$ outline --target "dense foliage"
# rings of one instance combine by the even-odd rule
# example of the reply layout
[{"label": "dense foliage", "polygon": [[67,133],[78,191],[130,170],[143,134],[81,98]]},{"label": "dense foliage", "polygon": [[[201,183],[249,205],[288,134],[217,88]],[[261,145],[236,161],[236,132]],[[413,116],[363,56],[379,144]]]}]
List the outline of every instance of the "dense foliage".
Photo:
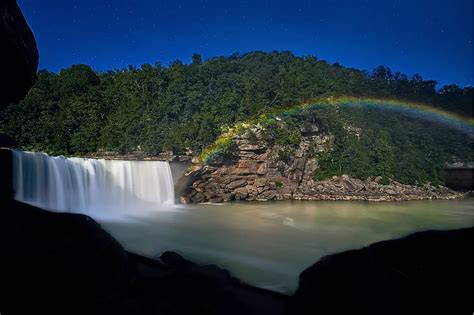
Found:
[{"label": "dense foliage", "polygon": [[[381,176],[383,184],[393,180],[409,184],[419,184],[429,182],[441,185],[443,168],[446,162],[472,161],[473,139],[462,131],[411,117],[390,110],[369,108],[342,108],[332,105],[322,107],[280,114],[274,118],[260,123],[268,130],[264,134],[264,140],[278,145],[283,153],[283,161],[293,154],[302,137],[303,124],[313,124],[319,128],[319,133],[331,135],[329,144],[325,150],[316,150],[311,154],[318,159],[320,168],[314,175],[317,180],[323,179],[336,175],[347,174],[357,178],[365,179],[372,176]],[[316,147],[316,140],[313,139],[312,147]]]},{"label": "dense foliage", "polygon": [[[167,67],[146,64],[141,67],[98,73],[86,65],[74,65],[57,74],[41,70],[36,84],[23,102],[8,107],[0,113],[0,131],[14,137],[23,148],[44,151],[55,154],[78,154],[94,152],[100,149],[124,152],[139,149],[151,154],[167,150],[182,152],[188,148],[199,151],[214,141],[225,127],[267,111],[313,98],[344,95],[400,98],[433,104],[455,112],[471,115],[473,87],[461,88],[454,85],[445,86],[438,92],[435,88],[436,82],[423,80],[418,74],[410,78],[400,73],[392,74],[389,68],[380,66],[371,73],[328,63],[313,57],[296,57],[288,52],[254,52],[243,55],[235,54],[229,57],[218,57],[202,62],[200,55],[194,55],[192,64],[187,65],[177,61]],[[382,134],[378,142],[389,136]]]}]

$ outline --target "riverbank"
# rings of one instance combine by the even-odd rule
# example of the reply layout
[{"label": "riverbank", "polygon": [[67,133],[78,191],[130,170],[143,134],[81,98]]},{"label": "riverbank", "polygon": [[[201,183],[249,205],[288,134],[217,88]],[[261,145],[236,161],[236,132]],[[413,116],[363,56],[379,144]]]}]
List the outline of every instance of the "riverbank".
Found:
[{"label": "riverbank", "polygon": [[[270,176],[258,175],[258,171],[245,173],[240,170],[238,166],[233,166],[223,166],[219,168],[207,167],[203,168],[200,178],[193,182],[192,186],[180,199],[182,203],[196,203],[209,202],[216,203],[237,200],[260,201],[283,200],[318,200],[383,202],[390,201],[428,200],[438,199],[447,200],[463,198],[465,193],[455,191],[443,186],[434,186],[427,184],[420,186],[408,185],[393,181],[387,184],[380,183],[380,178],[370,178],[363,180],[352,178],[346,175],[336,176],[319,182],[312,179],[299,183],[289,178],[281,176]],[[253,168],[261,169],[267,167],[263,163]]]}]

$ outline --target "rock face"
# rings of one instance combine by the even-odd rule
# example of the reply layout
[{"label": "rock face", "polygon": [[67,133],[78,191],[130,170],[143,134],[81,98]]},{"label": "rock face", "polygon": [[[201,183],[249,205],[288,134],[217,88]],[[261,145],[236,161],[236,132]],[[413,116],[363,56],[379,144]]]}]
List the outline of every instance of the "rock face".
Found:
[{"label": "rock face", "polygon": [[430,199],[450,199],[457,198],[463,195],[442,187],[435,187],[430,185],[418,186],[406,185],[393,181],[385,185],[380,183],[380,178],[357,179],[344,175],[321,181],[315,181],[313,178],[319,167],[317,153],[324,152],[330,149],[332,135],[320,132],[316,126],[311,126],[302,131],[303,139],[290,157],[284,161],[279,156],[280,147],[269,145],[257,137],[259,133],[258,126],[254,128],[257,140],[245,135],[235,136],[233,140],[238,148],[233,163],[213,163],[204,166],[199,172],[200,176],[193,175],[197,180],[193,182],[191,190],[186,193],[182,200],[188,202],[200,203],[205,202],[220,202],[234,200],[256,200],[260,201],[275,200],[354,200],[377,201],[392,201]]},{"label": "rock face", "polygon": [[473,310],[472,301],[472,244],[474,233],[474,228],[451,231],[429,231],[416,233],[401,239],[379,242],[358,250],[352,250],[324,257],[315,264],[301,273],[298,290],[292,298],[286,314],[308,315],[313,314],[471,314]]},{"label": "rock face", "polygon": [[2,0],[0,3],[0,43],[1,47],[0,52],[0,85],[2,89],[0,96],[0,109],[10,103],[15,103],[21,100],[32,86],[35,78],[38,65],[38,52],[35,40],[32,33],[25,20],[19,8],[14,0]]}]

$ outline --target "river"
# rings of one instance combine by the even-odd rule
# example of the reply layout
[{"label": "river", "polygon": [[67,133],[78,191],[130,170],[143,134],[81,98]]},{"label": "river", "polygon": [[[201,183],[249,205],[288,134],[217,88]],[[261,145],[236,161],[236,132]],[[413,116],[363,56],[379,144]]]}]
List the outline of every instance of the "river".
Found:
[{"label": "river", "polygon": [[99,219],[100,223],[130,251],[156,258],[165,250],[173,250],[198,263],[207,264],[216,264],[229,270],[233,275],[250,284],[286,293],[292,293],[297,287],[299,273],[325,255],[368,245],[374,242],[400,237],[418,231],[433,229],[449,229],[474,226],[474,197],[461,200],[418,201],[385,203],[355,202],[313,202],[296,201],[282,202],[238,202],[219,204],[179,205],[156,211],[134,215],[132,210],[124,219],[111,221]]}]

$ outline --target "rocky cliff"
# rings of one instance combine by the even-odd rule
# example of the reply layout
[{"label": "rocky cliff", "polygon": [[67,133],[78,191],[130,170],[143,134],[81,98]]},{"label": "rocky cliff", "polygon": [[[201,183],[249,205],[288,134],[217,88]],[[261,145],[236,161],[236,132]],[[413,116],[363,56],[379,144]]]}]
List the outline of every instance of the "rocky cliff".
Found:
[{"label": "rocky cliff", "polygon": [[433,199],[451,199],[463,196],[443,186],[434,186],[427,184],[421,186],[407,185],[391,180],[386,183],[381,183],[381,177],[370,177],[363,180],[344,175],[322,180],[315,180],[315,175],[319,169],[319,163],[318,156],[322,153],[330,151],[333,135],[327,132],[320,131],[317,125],[303,126],[300,129],[302,137],[298,145],[288,152],[288,148],[280,144],[270,144],[263,135],[265,131],[261,125],[257,124],[244,131],[233,134],[227,147],[233,148],[232,152],[227,152],[224,159],[222,153],[216,154],[211,154],[203,166],[192,174],[196,178],[191,187],[181,198],[182,203],[223,202],[234,200],[255,200],[259,201],[280,200],[352,200],[375,201],[391,201]]}]

